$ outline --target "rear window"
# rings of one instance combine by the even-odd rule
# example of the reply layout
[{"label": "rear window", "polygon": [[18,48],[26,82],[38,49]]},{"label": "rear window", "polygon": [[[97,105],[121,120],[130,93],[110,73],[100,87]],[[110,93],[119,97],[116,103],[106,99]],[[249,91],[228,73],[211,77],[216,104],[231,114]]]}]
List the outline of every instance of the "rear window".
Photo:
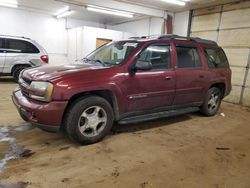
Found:
[{"label": "rear window", "polygon": [[176,47],[177,53],[177,61],[178,59],[177,66],[179,68],[195,68],[203,66],[200,60],[197,48],[195,47],[178,46]]},{"label": "rear window", "polygon": [[6,48],[8,49],[8,53],[39,53],[39,50],[34,45],[29,42],[21,40],[11,39],[7,39],[6,42]]},{"label": "rear window", "polygon": [[229,64],[226,56],[224,52],[221,48],[206,48],[205,51],[206,57],[207,55],[208,62],[208,66],[212,68],[228,68],[229,66]]},{"label": "rear window", "polygon": [[0,38],[0,48],[4,48],[4,39],[2,38]]}]

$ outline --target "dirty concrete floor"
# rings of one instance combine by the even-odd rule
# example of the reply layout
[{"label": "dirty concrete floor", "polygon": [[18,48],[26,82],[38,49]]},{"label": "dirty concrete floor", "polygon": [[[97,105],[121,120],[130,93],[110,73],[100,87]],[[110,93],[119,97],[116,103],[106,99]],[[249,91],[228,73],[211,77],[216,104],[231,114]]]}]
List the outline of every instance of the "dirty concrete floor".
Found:
[{"label": "dirty concrete floor", "polygon": [[[63,133],[55,134],[42,131],[36,128],[25,131],[12,131],[8,134],[16,138],[17,144],[32,152],[31,154],[8,162],[0,176],[0,186],[9,183],[18,183],[30,187],[98,187],[145,188],[149,187],[194,188],[250,188],[250,109],[236,105],[223,103],[220,111],[226,116],[217,115],[213,117],[204,117],[196,113],[144,123],[124,125],[115,125],[113,133],[99,143],[86,146],[80,146],[72,142]],[[0,126],[26,126],[19,117],[10,99],[10,94],[16,85],[9,79],[0,82],[0,109],[1,113],[0,120]],[[0,143],[0,158],[6,151],[6,143]]]}]

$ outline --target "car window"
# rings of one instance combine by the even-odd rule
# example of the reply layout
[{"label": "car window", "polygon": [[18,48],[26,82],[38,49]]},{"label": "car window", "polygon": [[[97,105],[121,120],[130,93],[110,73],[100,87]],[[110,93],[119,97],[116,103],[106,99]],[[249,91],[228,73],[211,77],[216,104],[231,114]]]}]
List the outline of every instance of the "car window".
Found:
[{"label": "car window", "polygon": [[153,44],[155,45],[151,45],[144,49],[140,54],[137,60],[137,64],[140,61],[147,61],[151,62],[152,66],[152,69],[155,70],[167,69],[171,68],[170,53],[169,45],[165,44]]},{"label": "car window", "polygon": [[6,48],[8,49],[8,53],[39,53],[39,50],[34,45],[29,42],[21,40],[11,39],[7,39],[6,42]]},{"label": "car window", "polygon": [[213,49],[211,48],[207,48],[206,50],[205,48],[205,53],[207,57],[208,61],[208,66],[214,68],[212,67],[218,68],[222,68],[227,67],[225,68],[229,67],[229,64],[226,56],[224,52],[221,48],[217,48]]},{"label": "car window", "polygon": [[4,48],[4,39],[2,38],[0,38],[0,48]]},{"label": "car window", "polygon": [[126,58],[130,56],[135,50],[137,47],[139,43],[138,42],[126,41],[118,41],[116,42],[112,42],[105,45],[97,49],[85,58],[84,59],[87,63],[96,62],[96,60],[101,60],[105,65],[106,66],[116,66],[122,64]]},{"label": "car window", "polygon": [[177,68],[192,68],[201,67],[202,65],[198,52],[198,49],[195,47],[178,46],[176,47],[177,55]]}]

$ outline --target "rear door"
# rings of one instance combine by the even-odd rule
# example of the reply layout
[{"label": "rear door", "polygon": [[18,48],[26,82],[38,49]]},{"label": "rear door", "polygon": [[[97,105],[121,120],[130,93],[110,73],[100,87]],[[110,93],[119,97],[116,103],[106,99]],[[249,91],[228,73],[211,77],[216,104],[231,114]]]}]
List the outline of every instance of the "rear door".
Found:
[{"label": "rear door", "polygon": [[5,61],[6,52],[4,44],[5,43],[5,39],[4,38],[0,38],[0,73],[2,73],[4,67]]},{"label": "rear door", "polygon": [[176,63],[175,67],[176,79],[176,94],[174,102],[174,105],[185,105],[189,104],[202,102],[206,93],[206,84],[207,86],[205,66],[202,61],[201,52],[201,48],[195,43],[188,43],[188,44],[181,42],[175,44]]},{"label": "rear door", "polygon": [[3,72],[10,72],[11,68],[16,64],[18,63],[29,64],[30,59],[33,59],[39,52],[39,51],[33,44],[29,42],[24,40],[12,39],[6,39],[6,49],[7,51],[5,60],[5,64]]},{"label": "rear door", "polygon": [[174,98],[175,86],[175,73],[172,64],[171,65],[170,46],[168,43],[158,43],[150,45],[144,49],[142,51],[138,56],[136,63],[140,61],[151,61],[153,68],[149,71],[138,71],[134,74],[129,74],[126,80],[128,82],[126,90],[127,98],[127,111],[131,112],[136,111],[153,110],[151,109],[162,107],[171,106]]}]

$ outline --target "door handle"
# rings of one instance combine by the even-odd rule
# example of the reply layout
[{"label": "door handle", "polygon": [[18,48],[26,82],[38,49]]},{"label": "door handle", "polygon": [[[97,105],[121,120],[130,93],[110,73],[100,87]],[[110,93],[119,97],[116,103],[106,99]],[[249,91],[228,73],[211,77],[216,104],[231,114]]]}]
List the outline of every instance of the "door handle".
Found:
[{"label": "door handle", "polygon": [[202,75],[199,75],[199,78],[204,78],[206,76]]},{"label": "door handle", "polygon": [[170,80],[174,77],[170,76],[167,76],[166,75],[165,80]]}]

